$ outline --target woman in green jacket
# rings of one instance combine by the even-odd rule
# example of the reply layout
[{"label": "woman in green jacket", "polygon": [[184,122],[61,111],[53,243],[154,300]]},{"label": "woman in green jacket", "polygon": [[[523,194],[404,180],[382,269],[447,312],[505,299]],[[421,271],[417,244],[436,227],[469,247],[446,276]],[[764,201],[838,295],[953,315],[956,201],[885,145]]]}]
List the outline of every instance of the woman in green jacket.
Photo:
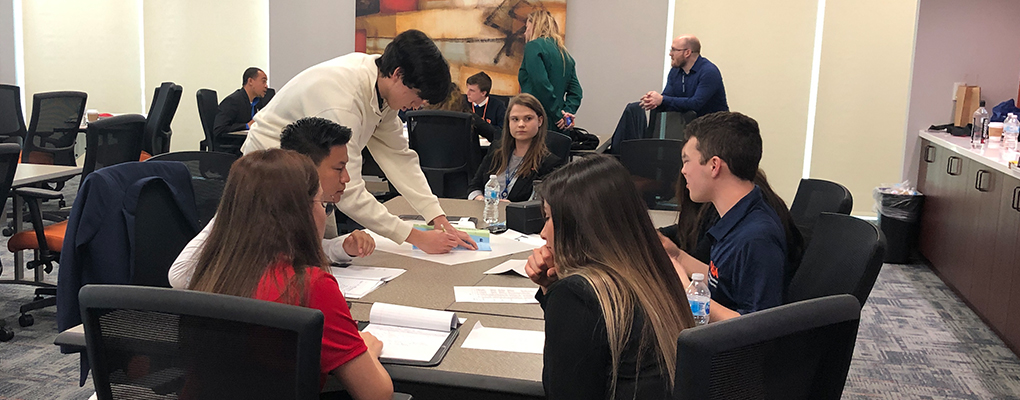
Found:
[{"label": "woman in green jacket", "polygon": [[575,73],[575,61],[566,50],[556,22],[549,11],[537,10],[528,15],[525,36],[526,42],[522,64],[518,75],[521,92],[533,95],[543,104],[550,121],[557,121],[549,127],[562,132],[573,126],[575,113],[580,105],[582,97],[582,89]]}]

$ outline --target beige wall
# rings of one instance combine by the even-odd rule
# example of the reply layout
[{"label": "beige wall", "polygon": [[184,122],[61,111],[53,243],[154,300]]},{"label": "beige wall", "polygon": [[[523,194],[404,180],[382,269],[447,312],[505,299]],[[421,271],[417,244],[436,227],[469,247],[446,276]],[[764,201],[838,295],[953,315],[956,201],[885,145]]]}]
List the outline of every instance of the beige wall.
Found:
[{"label": "beige wall", "polygon": [[247,67],[256,66],[268,72],[271,87],[275,82],[268,66],[268,0],[221,0],[213,1],[191,0],[145,0],[144,5],[145,85],[146,108],[148,107],[154,88],[164,81],[172,81],[183,87],[182,97],[172,124],[171,151],[197,150],[204,135],[198,114],[195,94],[198,89],[207,88],[216,90],[220,100],[242,86],[242,74]]},{"label": "beige wall", "polygon": [[[73,90],[86,92],[89,96],[86,107],[104,112],[127,113],[142,112],[139,30],[139,2],[110,0],[82,1],[71,0],[23,1],[24,74],[25,112],[30,116],[32,94],[47,91]],[[109,12],[112,8],[118,12]]]},{"label": "beige wall", "polygon": [[855,0],[828,1],[826,5],[818,91],[818,100],[811,168],[811,177],[835,181],[849,188],[854,198],[854,215],[873,215],[872,189],[884,183],[894,183],[900,181],[903,158],[903,140],[909,97],[917,1]]},{"label": "beige wall", "polygon": [[713,1],[677,0],[674,34],[695,34],[702,42],[702,55],[717,65],[722,73],[730,110],[743,113],[757,120],[763,136],[764,150],[761,166],[766,172],[773,187],[788,203],[792,201],[802,173],[817,1],[813,0],[779,0],[764,2],[751,0],[733,1]]}]

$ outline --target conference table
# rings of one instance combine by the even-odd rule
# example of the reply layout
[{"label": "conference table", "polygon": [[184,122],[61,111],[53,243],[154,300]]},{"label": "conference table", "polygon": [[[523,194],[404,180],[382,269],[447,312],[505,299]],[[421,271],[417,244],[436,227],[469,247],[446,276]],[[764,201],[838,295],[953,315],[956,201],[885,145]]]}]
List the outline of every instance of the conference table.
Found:
[{"label": "conference table", "polygon": [[[538,304],[474,303],[457,303],[453,286],[486,286],[539,288],[528,279],[514,274],[487,275],[483,272],[509,259],[526,259],[531,251],[523,251],[494,258],[451,265],[376,250],[371,256],[354,260],[354,265],[400,268],[407,272],[361,298],[349,300],[353,317],[360,321],[368,321],[372,304],[379,302],[455,312],[464,321],[457,338],[440,364],[434,367],[424,367],[384,364],[394,383],[395,390],[412,394],[417,399],[469,398],[474,399],[544,399],[542,380],[543,359],[541,354],[472,349],[461,347],[478,321],[485,327],[537,331],[544,331],[543,312]],[[484,205],[481,201],[452,199],[439,199],[446,215],[453,217],[481,217]],[[384,204],[393,215],[414,215],[418,214],[403,197],[395,197]],[[79,327],[60,334],[54,343],[84,347],[84,335]],[[677,212],[653,210],[649,212],[655,227],[675,223]],[[327,382],[325,391],[338,390],[342,387],[334,377]],[[505,215],[506,203],[500,203],[500,215]]]},{"label": "conference table", "polygon": [[[83,168],[75,166],[66,166],[22,163],[18,165],[12,185],[12,189],[55,180],[61,180],[81,174]],[[45,271],[41,268],[35,268],[33,280],[26,280],[24,276],[25,262],[23,251],[14,252],[14,279],[0,281],[0,283],[11,283],[28,284],[40,286],[52,286],[44,283]],[[15,233],[22,231],[24,223],[22,210],[24,205],[24,199],[12,191],[14,204],[13,205],[13,227]],[[5,219],[7,215],[3,215],[0,220]]]}]

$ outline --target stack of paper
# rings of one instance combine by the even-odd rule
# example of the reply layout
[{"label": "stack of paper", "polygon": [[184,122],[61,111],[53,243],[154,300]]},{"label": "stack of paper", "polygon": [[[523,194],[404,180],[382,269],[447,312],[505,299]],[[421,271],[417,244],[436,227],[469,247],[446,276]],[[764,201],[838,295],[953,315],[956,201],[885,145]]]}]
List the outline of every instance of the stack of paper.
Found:
[{"label": "stack of paper", "polygon": [[353,266],[346,267],[335,267],[331,268],[332,274],[336,277],[341,291],[345,298],[356,299],[361,298],[389,281],[407,271],[403,269],[375,267]]},{"label": "stack of paper", "polygon": [[454,312],[450,312],[403,306],[377,302],[373,304],[370,313],[370,323],[362,330],[372,334],[384,344],[381,356],[384,362],[429,362],[442,357],[455,336],[455,331],[460,323]]},{"label": "stack of paper", "polygon": [[536,288],[503,287],[467,286],[454,286],[456,302],[497,303],[511,303],[518,304],[539,303],[535,298]]},{"label": "stack of paper", "polygon": [[462,344],[462,348],[542,354],[544,349],[544,332],[523,330],[496,328],[485,328],[480,322],[476,322],[469,335]]}]

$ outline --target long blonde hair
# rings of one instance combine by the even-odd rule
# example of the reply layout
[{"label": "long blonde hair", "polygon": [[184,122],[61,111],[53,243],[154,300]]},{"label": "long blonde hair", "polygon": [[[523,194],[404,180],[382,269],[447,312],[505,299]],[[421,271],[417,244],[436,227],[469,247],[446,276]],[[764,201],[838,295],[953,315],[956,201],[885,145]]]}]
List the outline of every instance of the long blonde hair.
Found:
[{"label": "long blonde hair", "polygon": [[519,105],[534,111],[542,121],[539,125],[537,134],[531,139],[531,143],[515,175],[517,177],[524,177],[537,172],[540,168],[543,160],[549,152],[546,143],[548,118],[540,101],[531,94],[522,93],[510,99],[506,108],[500,145],[493,158],[490,174],[498,174],[508,168],[509,161],[516,147],[516,140],[510,132],[510,115],[514,106]]},{"label": "long blonde hair", "polygon": [[[527,21],[532,23],[532,33],[530,37],[525,37],[526,41],[531,41],[536,39],[545,37],[550,38],[555,42],[560,53],[564,66],[568,56],[563,36],[560,33],[558,25],[555,19],[549,11],[544,9],[532,11],[528,16]],[[566,68],[564,68],[564,75],[566,72]]]},{"label": "long blonde hair", "polygon": [[681,331],[694,326],[693,316],[682,284],[663,247],[658,245],[657,233],[650,220],[646,206],[637,191],[626,169],[615,159],[604,156],[590,156],[567,164],[545,178],[539,190],[550,211],[554,229],[554,259],[560,279],[573,275],[580,275],[593,287],[604,318],[612,363],[612,378],[610,384],[610,398],[615,392],[622,353],[630,337],[634,310],[639,307],[644,317],[638,357],[650,346],[656,356],[659,369],[667,378],[671,389],[674,383],[676,360],[676,341]]},{"label": "long blonde hair", "polygon": [[321,237],[317,231],[312,211],[313,200],[319,190],[319,180],[316,168],[310,158],[291,150],[271,149],[247,154],[232,164],[212,230],[199,255],[199,262],[188,289],[246,297],[253,297],[260,281],[270,266],[282,261],[293,265],[294,276],[279,293],[297,305],[306,305],[305,269],[326,266],[328,262],[321,246]]}]

